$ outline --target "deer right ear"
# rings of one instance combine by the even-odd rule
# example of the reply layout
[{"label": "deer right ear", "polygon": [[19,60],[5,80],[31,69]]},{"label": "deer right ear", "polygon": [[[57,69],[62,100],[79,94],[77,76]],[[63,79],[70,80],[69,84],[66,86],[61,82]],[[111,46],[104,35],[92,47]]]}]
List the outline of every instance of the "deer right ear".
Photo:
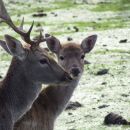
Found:
[{"label": "deer right ear", "polygon": [[1,40],[0,41],[0,45],[7,53],[11,54],[10,51],[7,46],[5,41]]},{"label": "deer right ear", "polygon": [[26,53],[20,41],[11,36],[7,35],[5,35],[6,44],[9,51],[11,55],[16,56],[18,59],[23,60],[25,59],[26,55]]},{"label": "deer right ear", "polygon": [[47,45],[49,49],[53,52],[57,54],[61,48],[61,46],[60,42],[56,37],[52,36],[47,38],[46,39]]}]

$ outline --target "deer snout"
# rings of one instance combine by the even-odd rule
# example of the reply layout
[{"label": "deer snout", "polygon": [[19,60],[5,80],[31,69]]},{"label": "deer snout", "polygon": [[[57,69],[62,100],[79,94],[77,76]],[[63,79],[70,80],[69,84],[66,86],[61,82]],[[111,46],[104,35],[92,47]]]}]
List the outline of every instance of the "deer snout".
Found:
[{"label": "deer snout", "polygon": [[68,81],[67,82],[72,80],[73,79],[69,73],[65,72],[61,80],[62,81],[66,81],[64,82]]},{"label": "deer snout", "polygon": [[81,72],[80,68],[78,67],[72,67],[71,71],[70,72],[74,77],[78,77]]}]

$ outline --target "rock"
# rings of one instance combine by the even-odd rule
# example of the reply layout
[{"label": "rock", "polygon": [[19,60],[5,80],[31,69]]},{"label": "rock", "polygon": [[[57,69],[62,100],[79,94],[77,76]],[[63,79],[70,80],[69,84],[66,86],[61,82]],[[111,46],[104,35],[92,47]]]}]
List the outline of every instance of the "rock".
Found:
[{"label": "rock", "polygon": [[114,1],[112,0],[82,0],[82,2],[89,4],[93,4],[104,3],[109,3]]},{"label": "rock", "polygon": [[73,115],[73,114],[69,112],[68,115]]},{"label": "rock", "polygon": [[88,114],[88,115],[83,116],[86,118],[93,118],[93,116]]},{"label": "rock", "polygon": [[110,106],[108,105],[102,105],[98,107],[100,109],[105,108]]},{"label": "rock", "polygon": [[51,12],[51,14],[55,14],[55,12]]},{"label": "rock", "polygon": [[127,39],[123,39],[118,42],[120,43],[127,43]]},{"label": "rock", "polygon": [[54,14],[55,17],[59,16],[57,15],[59,14]]},{"label": "rock", "polygon": [[36,11],[40,13],[44,12],[44,10],[42,9],[40,10]]},{"label": "rock", "polygon": [[110,113],[105,117],[104,122],[104,124],[107,125],[130,125],[130,122],[129,122],[126,120],[121,116],[117,114],[111,113]]},{"label": "rock", "polygon": [[31,4],[28,4],[28,7],[31,7]]},{"label": "rock", "polygon": [[106,85],[108,83],[106,82],[102,82],[102,85]]},{"label": "rock", "polygon": [[31,15],[34,17],[44,17],[48,15],[46,13],[42,13],[40,12],[36,14]]},{"label": "rock", "polygon": [[66,124],[76,123],[75,122],[75,120],[73,120],[69,122],[66,122]]},{"label": "rock", "polygon": [[17,17],[20,17],[21,15],[22,14],[17,14]]},{"label": "rock", "polygon": [[72,28],[76,31],[74,32],[79,32],[79,28],[75,26]]},{"label": "rock", "polygon": [[69,41],[72,41],[73,39],[71,37],[67,37],[68,42]]},{"label": "rock", "polygon": [[103,98],[106,96],[103,94],[100,96]]},{"label": "rock", "polygon": [[38,23],[37,22],[36,27],[41,27],[41,25],[42,24]]},{"label": "rock", "polygon": [[98,18],[99,21],[103,19],[102,18]]},{"label": "rock", "polygon": [[71,30],[71,28],[69,27],[67,27],[67,30]]},{"label": "rock", "polygon": [[103,70],[99,70],[96,75],[103,75],[108,74],[109,70],[110,69],[101,69]]},{"label": "rock", "polygon": [[75,16],[74,14],[73,18],[75,18],[79,16]]},{"label": "rock", "polygon": [[128,97],[130,95],[126,94],[121,94],[122,97]]},{"label": "rock", "polygon": [[77,102],[69,102],[68,107],[67,105],[66,110],[76,110],[78,108],[83,106],[83,105],[76,101]]},{"label": "rock", "polygon": [[54,12],[52,12],[50,13],[56,17],[59,15]]},{"label": "rock", "polygon": [[104,44],[103,43],[103,47],[106,47],[108,45]]}]

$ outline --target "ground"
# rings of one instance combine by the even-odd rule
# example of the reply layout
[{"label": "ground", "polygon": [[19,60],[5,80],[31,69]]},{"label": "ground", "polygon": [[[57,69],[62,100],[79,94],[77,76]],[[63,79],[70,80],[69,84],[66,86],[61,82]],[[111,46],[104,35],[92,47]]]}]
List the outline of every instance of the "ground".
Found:
[{"label": "ground", "polygon": [[[120,114],[124,117],[130,121],[130,79],[129,81],[130,73],[130,28],[130,0],[115,0],[115,3],[110,3],[106,4],[104,3],[96,5],[91,5],[79,3],[75,5],[73,2],[65,0],[61,2],[57,1],[55,2],[39,1],[35,2],[31,0],[27,2],[21,2],[11,0],[13,1],[6,1],[7,8],[16,24],[19,25],[19,21],[24,15],[25,21],[25,28],[29,27],[32,21],[34,20],[36,26],[31,36],[35,36],[39,31],[44,29],[44,33],[50,33],[58,37],[61,41],[65,41],[69,38],[79,42],[86,37],[92,34],[98,34],[98,39],[95,47],[90,54],[86,55],[86,59],[92,64],[85,65],[84,73],[77,88],[74,93],[71,101],[78,101],[84,106],[75,110],[69,110],[62,113],[58,119],[56,123],[55,129],[58,130],[124,130],[130,130],[130,126],[106,126],[103,124],[104,118],[108,113],[113,112]],[[0,76],[4,77],[10,62],[11,57],[9,56],[0,48]],[[10,34],[16,37],[19,37],[5,25],[7,24],[0,23],[0,38],[2,39],[4,34]],[[106,68],[108,71],[107,73],[102,75],[98,75],[97,72]],[[36,15],[40,13],[44,15],[42,18]],[[123,42],[119,41],[123,40]]]}]

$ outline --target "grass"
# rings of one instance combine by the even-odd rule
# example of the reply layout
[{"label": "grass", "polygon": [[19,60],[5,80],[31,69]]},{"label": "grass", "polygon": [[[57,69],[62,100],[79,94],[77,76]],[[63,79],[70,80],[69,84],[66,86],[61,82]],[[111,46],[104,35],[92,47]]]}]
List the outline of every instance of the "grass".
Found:
[{"label": "grass", "polygon": [[[129,19],[128,19],[121,17],[110,18],[112,17],[108,18],[110,19],[106,19],[98,21],[92,21],[88,22],[88,21],[66,22],[55,22],[42,20],[44,21],[40,23],[42,24],[40,25],[47,26],[50,28],[50,33],[54,35],[61,35],[75,33],[75,31],[73,28],[73,26],[75,26],[79,28],[79,32],[83,32],[89,30],[97,30],[99,31],[111,29],[120,28],[130,27],[130,24]],[[83,7],[83,4],[74,4],[73,1],[63,0],[65,1],[60,1],[50,2],[48,7],[47,3],[46,5],[45,3],[43,7],[43,2],[39,3],[39,2],[35,5],[31,2],[27,3],[29,4],[25,4],[22,2],[16,2],[16,4],[14,7],[14,3],[11,3],[9,9],[9,13],[10,11],[12,15],[16,15],[19,16],[22,14],[28,14],[30,15],[35,12],[35,13],[39,11],[40,10],[47,12],[55,11],[59,9],[67,10],[70,9],[76,9],[74,8],[81,9],[76,7],[81,7],[86,8],[87,11],[88,9],[86,3]],[[115,11],[120,11],[130,9],[130,1],[128,0],[117,0],[117,3],[110,3],[106,4],[104,3],[96,5],[96,7],[91,9],[94,11],[110,11],[108,10]],[[25,20],[25,24],[27,25],[31,25],[31,22],[26,19]],[[19,25],[19,21],[17,21],[18,18],[12,18],[15,19],[14,23],[17,25]],[[22,5],[23,6],[21,10],[21,7],[14,9],[15,8]],[[68,30],[67,27],[72,27],[72,29]],[[36,20],[35,25],[40,22]],[[57,30],[56,32],[52,30]],[[26,9],[27,7],[29,9]],[[24,7],[25,9],[23,9]],[[4,24],[3,25],[4,27]],[[62,29],[64,30],[61,30]]]},{"label": "grass", "polygon": [[97,5],[95,6],[97,7],[92,8],[91,11],[99,12],[110,11],[115,11],[113,12],[118,11],[123,11],[130,10],[130,1],[128,0],[116,0],[116,2],[114,3],[106,3],[108,4],[104,3],[101,3]]},{"label": "grass", "polygon": [[130,54],[130,51],[118,49],[113,49],[111,50],[101,50],[95,51],[95,54],[105,54],[108,53],[106,54],[111,53],[117,53],[126,54]]},{"label": "grass", "polygon": [[[81,22],[83,21],[74,22],[64,23],[66,22],[62,23],[61,22],[59,23],[45,23],[45,25],[53,28],[56,28],[57,31],[55,32],[56,31],[52,31],[56,29],[52,29],[51,34],[55,35],[59,35],[68,34],[75,33],[75,31],[73,27],[76,26],[78,29],[79,27],[79,32],[83,32],[88,30],[90,30],[88,29],[101,31],[106,30],[120,28],[130,27],[130,25],[129,20],[124,20],[120,19],[116,20],[113,19],[109,20],[110,19],[98,22]],[[69,26],[70,30],[67,29]]]},{"label": "grass", "polygon": [[104,20],[106,21],[98,22],[78,22],[74,24],[82,29],[84,29],[84,27],[90,27],[94,29],[92,30],[105,30],[113,28],[122,28],[126,26],[127,26],[126,21],[118,20],[120,21],[110,20]]},{"label": "grass", "polygon": [[[79,21],[75,22],[67,22],[61,23],[63,22],[56,23],[58,22],[54,23],[46,22],[45,21],[41,22],[41,25],[50,27],[51,31],[49,32],[54,35],[59,35],[68,34],[75,33],[75,31],[73,27],[75,26],[79,28],[79,32],[83,32],[89,30],[89,29],[94,30],[99,30],[99,31],[112,29],[119,28],[130,27],[130,25],[129,20],[122,20],[122,18],[117,18],[119,19],[114,18],[116,19],[109,19],[101,21],[93,22],[94,21],[90,22]],[[25,24],[26,25],[30,26],[32,23],[33,22],[26,21]],[[19,26],[20,24],[20,22],[18,21],[14,21],[15,25]],[[40,22],[36,21],[35,24],[36,25]],[[3,24],[1,25],[6,26],[6,24]],[[70,30],[67,29],[69,26]],[[55,31],[56,30],[58,31]]]},{"label": "grass", "polygon": [[68,9],[77,7],[78,5],[73,3],[73,1],[64,0],[66,1],[63,1],[59,2],[61,1],[55,2],[52,4],[56,5],[57,8],[54,9]]},{"label": "grass", "polygon": [[[73,1],[63,0],[65,1],[60,1],[50,2],[48,6],[48,4],[45,4],[45,2],[41,2],[37,3],[34,5],[34,3],[30,2],[29,4],[25,4],[22,2],[15,2],[16,5],[14,6],[14,3],[11,3],[10,6],[11,7],[13,6],[13,8],[11,8],[10,7],[11,14],[16,15],[31,13],[37,12],[41,10],[45,11],[43,12],[48,12],[55,11],[61,9],[66,9],[75,8],[81,5],[74,4]],[[21,6],[22,4],[22,7],[26,8],[24,9],[18,8],[14,10],[14,8],[18,7],[19,6]],[[29,9],[26,9],[27,8]]]},{"label": "grass", "polygon": [[120,64],[121,65],[127,63],[127,61],[125,60],[118,60],[113,62],[115,63],[113,64]]}]

